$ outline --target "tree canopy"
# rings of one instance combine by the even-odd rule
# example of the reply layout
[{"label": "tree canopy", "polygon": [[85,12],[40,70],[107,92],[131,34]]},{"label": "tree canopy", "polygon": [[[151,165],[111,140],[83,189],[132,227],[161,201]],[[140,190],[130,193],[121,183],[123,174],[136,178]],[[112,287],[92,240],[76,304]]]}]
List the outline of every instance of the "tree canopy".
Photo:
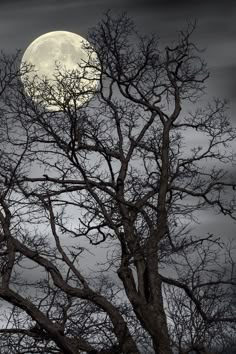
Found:
[{"label": "tree canopy", "polygon": [[[29,71],[34,69],[26,65],[19,71],[19,52],[14,57],[1,54],[0,87],[1,146],[0,151],[0,297],[2,301],[0,339],[1,353],[23,354],[58,353],[76,354],[80,353],[109,354],[115,353],[146,354],[194,353],[225,352],[232,344],[236,327],[235,286],[235,245],[211,234],[198,231],[198,212],[211,210],[232,220],[236,218],[235,190],[236,184],[232,169],[235,158],[232,148],[235,137],[235,129],[226,113],[227,103],[219,99],[204,104],[205,83],[209,75],[200,51],[192,41],[193,25],[180,32],[176,42],[162,48],[156,36],[142,36],[137,32],[131,19],[124,15],[113,18],[109,12],[89,34],[88,53],[97,52],[98,62],[91,57],[84,65],[84,74],[58,71],[55,79],[65,99],[60,102],[50,81],[28,83],[27,91],[21,81],[22,70]],[[77,92],[71,83],[81,81],[89,68],[99,73],[99,84],[91,99],[77,107],[77,96],[92,92]],[[85,259],[98,251],[103,252],[96,268],[91,271]],[[60,110],[46,110],[49,100],[59,106]]]}]

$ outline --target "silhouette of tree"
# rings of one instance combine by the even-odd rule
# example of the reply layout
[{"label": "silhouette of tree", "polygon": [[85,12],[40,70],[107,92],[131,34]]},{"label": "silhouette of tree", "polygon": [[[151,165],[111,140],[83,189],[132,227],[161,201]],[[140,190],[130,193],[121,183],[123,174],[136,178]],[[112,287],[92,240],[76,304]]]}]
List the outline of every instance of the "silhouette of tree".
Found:
[{"label": "silhouette of tree", "polygon": [[[235,293],[234,249],[210,234],[198,232],[197,213],[209,209],[235,220],[235,200],[233,195],[236,185],[230,172],[234,156],[229,145],[235,138],[235,133],[225,112],[226,103],[216,99],[204,108],[202,99],[208,74],[206,66],[191,38],[195,27],[191,25],[180,34],[176,44],[162,48],[155,36],[142,36],[136,32],[132,22],[125,14],[115,19],[108,12],[89,36],[91,46],[87,52],[97,51],[98,61],[92,59],[85,63],[83,75],[91,68],[99,74],[99,84],[93,98],[78,108],[77,101],[78,95],[92,92],[74,92],[72,81],[81,80],[81,72],[66,73],[55,76],[60,89],[65,91],[66,100],[60,103],[50,82],[45,81],[40,84],[41,101],[38,96],[38,81],[29,85],[26,95],[17,70],[18,57],[9,58],[2,55],[0,76],[1,100],[0,212],[1,274],[0,297],[2,301],[2,327],[0,331],[1,353],[65,353],[69,354],[86,353],[108,354],[115,353],[156,353],[160,354],[206,352],[218,344],[220,351],[228,344],[235,327],[236,315],[232,300]],[[81,264],[83,258],[103,247],[108,251],[100,262],[100,266],[92,273]],[[60,107],[57,111],[47,111],[48,101]],[[192,146],[198,137],[203,145]],[[190,102],[194,111],[187,112]],[[25,66],[25,72],[33,69]],[[194,136],[193,142],[186,139]]]}]

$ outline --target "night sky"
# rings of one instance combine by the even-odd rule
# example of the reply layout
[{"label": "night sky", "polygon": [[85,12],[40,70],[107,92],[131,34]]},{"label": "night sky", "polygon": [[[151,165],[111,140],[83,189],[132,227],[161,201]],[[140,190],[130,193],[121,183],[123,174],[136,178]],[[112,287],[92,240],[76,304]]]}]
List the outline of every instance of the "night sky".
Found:
[{"label": "night sky", "polygon": [[72,31],[86,37],[89,28],[93,27],[101,18],[104,12],[111,8],[114,14],[126,11],[134,20],[139,30],[143,33],[155,32],[159,35],[164,44],[176,38],[176,31],[184,28],[189,21],[197,20],[197,29],[194,37],[197,44],[202,48],[206,48],[205,57],[208,63],[211,74],[209,82],[212,95],[223,96],[231,100],[231,106],[236,107],[236,84],[235,80],[236,66],[236,3],[232,0],[221,1],[203,0],[180,1],[170,0],[69,0],[43,0],[39,1],[29,0],[2,0],[0,4],[0,37],[1,49],[7,52],[13,52],[17,49],[25,49],[36,38],[47,31],[62,30]]},{"label": "night sky", "polygon": [[197,29],[195,35],[195,41],[202,48],[206,48],[205,57],[208,63],[211,74],[210,84],[211,95],[223,96],[231,100],[231,107],[236,108],[236,84],[235,80],[236,68],[236,3],[232,0],[221,1],[203,0],[119,0],[45,0],[38,1],[29,0],[1,0],[0,5],[0,37],[1,49],[10,52],[20,49],[24,50],[34,39],[46,32],[56,30],[65,30],[74,32],[86,37],[89,28],[93,27],[101,18],[104,12],[110,9],[116,14],[126,11],[134,20],[139,30],[143,33],[157,32],[164,44],[176,38],[176,31],[184,28],[189,21],[197,20]]},{"label": "night sky", "polygon": [[[11,53],[21,48],[23,52],[32,41],[39,36],[49,31],[62,30],[74,32],[79,34],[86,38],[88,29],[96,25],[102,17],[104,12],[111,8],[113,14],[119,14],[125,11],[132,17],[139,31],[143,34],[153,32],[157,34],[164,45],[169,44],[177,37],[176,32],[185,28],[188,22],[197,20],[197,27],[194,37],[195,43],[201,48],[207,48],[203,56],[207,62],[210,73],[210,78],[207,85],[207,99],[214,97],[226,98],[230,100],[229,114],[235,126],[236,124],[236,29],[236,2],[232,0],[219,1],[203,0],[95,0],[43,0],[39,1],[29,0],[1,0],[0,5],[0,45],[2,50],[7,53]],[[229,237],[234,235],[235,225],[228,219],[219,217],[215,218],[211,212],[204,214],[200,227],[209,232],[215,231],[217,236]]]}]

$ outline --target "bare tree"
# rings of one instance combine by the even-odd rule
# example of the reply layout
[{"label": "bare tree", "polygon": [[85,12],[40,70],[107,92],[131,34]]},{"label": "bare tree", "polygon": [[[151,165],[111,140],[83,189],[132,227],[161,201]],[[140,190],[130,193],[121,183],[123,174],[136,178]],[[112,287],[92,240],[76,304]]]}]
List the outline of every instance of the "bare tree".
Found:
[{"label": "bare tree", "polygon": [[[92,99],[78,108],[77,98],[87,92],[75,92],[68,78],[69,73],[58,73],[56,80],[66,99],[59,103],[53,87],[46,81],[41,83],[41,101],[38,96],[38,81],[29,86],[26,94],[15,67],[16,59],[10,61],[3,56],[1,84],[1,131],[2,140],[0,173],[1,275],[0,297],[2,301],[2,326],[0,340],[2,353],[78,353],[102,354],[115,353],[155,353],[159,354],[205,352],[219,343],[225,345],[228,335],[235,330],[236,313],[233,304],[235,285],[233,250],[211,235],[201,235],[197,230],[197,211],[210,209],[235,221],[235,200],[233,195],[236,185],[229,170],[234,160],[230,145],[235,138],[235,133],[225,112],[225,102],[217,100],[203,108],[202,98],[208,73],[199,51],[191,40],[194,25],[179,33],[177,43],[162,49],[154,36],[144,37],[137,33],[131,20],[124,15],[114,19],[108,13],[89,36],[91,47],[86,48],[88,52],[97,51],[98,61],[90,60],[84,66],[84,73],[89,67],[99,73],[99,86]],[[89,252],[95,253],[100,246],[107,250],[106,260],[100,260],[100,266],[91,273],[81,263]],[[196,134],[203,142],[201,146],[185,146],[189,134]],[[47,111],[48,100],[60,107],[59,111]],[[71,82],[81,80],[81,73],[72,72]],[[194,111],[187,112],[190,102]]]},{"label": "bare tree", "polygon": [[184,354],[191,353],[227,353],[227,350],[233,346],[234,342],[236,326],[235,325],[235,307],[232,302],[235,297],[235,282],[230,275],[234,267],[234,263],[231,256],[234,252],[231,242],[227,245],[219,244],[218,250],[215,245],[216,241],[210,235],[207,242],[206,238],[204,243],[198,245],[197,250],[191,247],[185,249],[178,256],[179,266],[174,265],[174,269],[179,275],[178,281],[168,279],[164,279],[165,283],[164,290],[167,301],[167,315],[169,319],[169,330],[173,345],[177,352]]}]

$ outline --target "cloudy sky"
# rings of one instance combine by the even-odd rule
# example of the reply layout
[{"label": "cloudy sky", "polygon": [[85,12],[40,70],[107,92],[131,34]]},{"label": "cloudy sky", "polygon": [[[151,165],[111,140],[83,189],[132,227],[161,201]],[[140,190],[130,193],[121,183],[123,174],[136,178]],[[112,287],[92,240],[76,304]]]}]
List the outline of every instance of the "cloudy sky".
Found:
[{"label": "cloudy sky", "polygon": [[23,0],[0,0],[0,47],[5,51],[10,52],[20,49],[24,50],[33,40],[42,34],[54,30],[66,30],[74,32],[86,37],[87,31],[99,21],[106,10],[110,9],[117,13],[127,11],[134,19],[138,29],[145,33],[154,32],[158,34],[163,42],[174,39],[176,31],[183,28],[187,22],[196,19],[198,23],[195,39],[198,45],[207,49],[205,54],[211,73],[209,84],[212,95],[223,96],[231,99],[231,107],[236,108],[236,84],[235,80],[236,68],[236,3],[232,0],[221,1],[217,0],[112,0]]},{"label": "cloudy sky", "polygon": [[[166,44],[176,38],[176,31],[184,28],[189,21],[197,20],[198,25],[195,34],[195,42],[201,48],[206,48],[205,57],[211,74],[208,86],[208,97],[217,96],[230,99],[230,113],[232,120],[236,126],[236,21],[236,2],[232,0],[217,1],[207,0],[39,0],[0,0],[0,46],[3,51],[12,53],[17,49],[24,51],[35,38],[49,31],[60,30],[72,31],[86,37],[88,29],[96,25],[106,10],[111,9],[115,13],[127,12],[134,20],[139,30],[144,33],[156,32],[163,43]],[[219,218],[213,223],[213,218],[209,215],[204,220],[204,224],[222,231],[229,227],[231,236],[236,226],[223,221]]]}]

